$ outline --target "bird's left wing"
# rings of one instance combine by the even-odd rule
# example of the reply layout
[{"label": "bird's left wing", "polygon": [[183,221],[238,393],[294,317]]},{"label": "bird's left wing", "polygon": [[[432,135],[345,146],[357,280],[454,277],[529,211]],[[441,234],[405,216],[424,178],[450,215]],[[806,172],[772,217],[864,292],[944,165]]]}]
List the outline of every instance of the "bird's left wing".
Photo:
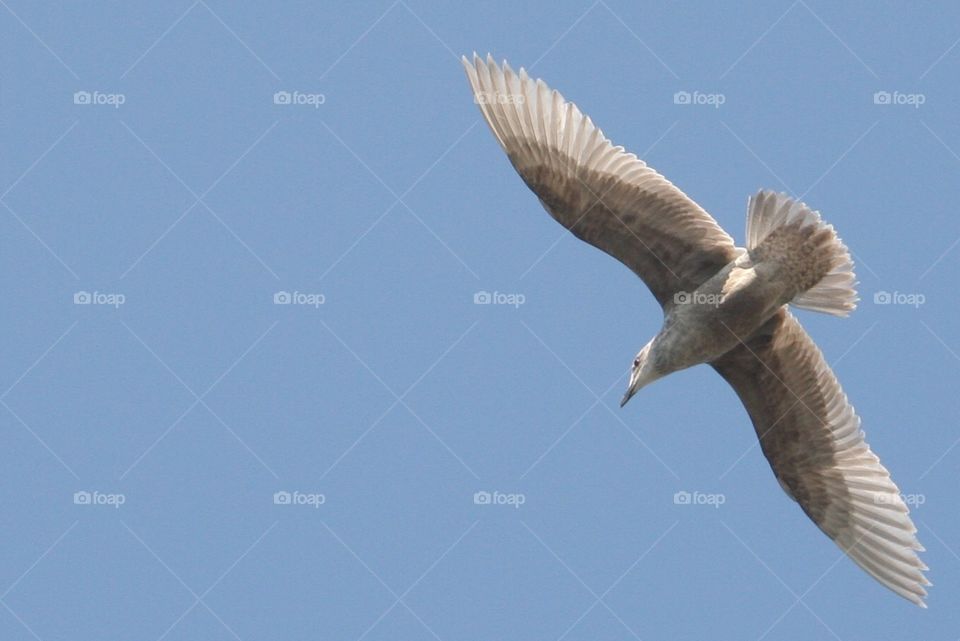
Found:
[{"label": "bird's left wing", "polygon": [[891,590],[922,607],[928,583],[922,572],[927,569],[916,553],[923,550],[916,537],[916,529],[895,483],[867,444],[857,416],[817,346],[794,317],[784,307],[750,338],[711,364],[730,383],[745,405],[759,438],[761,447],[783,489],[798,503],[805,513],[858,565]]},{"label": "bird's left wing", "polygon": [[500,68],[489,55],[485,62],[475,54],[472,62],[462,59],[482,114],[517,171],[553,217],[576,236],[616,258],[642,278],[663,307],[673,302],[674,293],[692,291],[736,257],[734,242],[707,212],[635,155],[613,145],[578,108],[540,80],[532,80],[522,68],[517,76],[506,63]]}]

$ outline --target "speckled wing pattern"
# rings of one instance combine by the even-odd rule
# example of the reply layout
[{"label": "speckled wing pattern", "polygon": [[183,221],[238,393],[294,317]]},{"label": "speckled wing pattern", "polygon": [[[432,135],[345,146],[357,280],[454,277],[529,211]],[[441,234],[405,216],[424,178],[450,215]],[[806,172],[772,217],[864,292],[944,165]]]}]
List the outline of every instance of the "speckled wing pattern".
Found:
[{"label": "speckled wing pattern", "polygon": [[905,504],[889,474],[866,443],[858,418],[817,346],[794,317],[784,307],[744,343],[711,364],[738,393],[754,425],[764,454],[784,489],[804,511],[857,564],[886,587],[922,607],[928,584],[922,572],[927,569],[916,553],[923,550]]},{"label": "speckled wing pattern", "polygon": [[737,256],[733,241],[707,212],[635,155],[613,145],[581,110],[539,80],[532,80],[522,68],[516,75],[506,63],[499,67],[489,55],[486,61],[474,55],[473,61],[462,59],[481,113],[517,171],[554,219],[581,239],[623,262],[646,283],[662,307],[672,304],[675,292],[694,290]]}]

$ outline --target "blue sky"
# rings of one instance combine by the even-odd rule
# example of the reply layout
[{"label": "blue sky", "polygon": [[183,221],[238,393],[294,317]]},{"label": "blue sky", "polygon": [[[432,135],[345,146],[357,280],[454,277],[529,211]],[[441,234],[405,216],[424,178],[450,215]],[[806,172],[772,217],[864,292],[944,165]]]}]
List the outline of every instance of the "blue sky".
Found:
[{"label": "blue sky", "polygon": [[[0,521],[0,637],[7,639],[440,639],[956,639],[960,633],[960,519],[957,508],[960,324],[954,279],[960,260],[960,162],[958,14],[950,4],[759,2],[733,8],[712,3],[485,3],[462,8],[407,0],[322,6],[311,3],[35,3],[5,0],[0,5],[0,283],[7,340],[0,341]],[[458,57],[477,50],[531,69],[588,113],[616,143],[636,152],[705,207],[741,243],[747,196],[762,187],[788,191],[822,212],[855,254],[862,304],[846,321],[800,312],[861,416],[870,443],[912,503],[933,586],[926,612],[886,591],[845,558],[784,495],[769,470],[739,399],[708,366],[683,371],[646,388],[623,410],[617,407],[632,356],[660,328],[661,311],[642,283],[617,262],[568,235],[550,219],[512,170],[474,106]],[[684,491],[713,497],[712,505],[676,505],[673,496]],[[497,304],[474,304],[481,292]]]}]

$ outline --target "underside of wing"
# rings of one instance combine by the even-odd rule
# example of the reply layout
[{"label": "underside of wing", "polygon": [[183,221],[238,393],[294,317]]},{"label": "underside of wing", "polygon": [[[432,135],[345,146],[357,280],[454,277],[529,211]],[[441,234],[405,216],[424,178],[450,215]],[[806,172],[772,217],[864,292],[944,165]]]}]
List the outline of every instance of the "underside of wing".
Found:
[{"label": "underside of wing", "polygon": [[858,565],[891,590],[922,607],[928,583],[922,572],[927,569],[916,553],[923,550],[916,537],[916,529],[898,489],[889,474],[866,443],[860,421],[815,343],[790,313],[783,308],[750,339],[711,364],[736,390],[751,417],[763,451],[781,485],[823,532],[836,542]]},{"label": "underside of wing", "polygon": [[642,278],[662,306],[670,303],[677,292],[692,291],[737,256],[733,242],[714,219],[685,194],[634,155],[614,146],[585,114],[540,80],[532,80],[522,68],[517,75],[505,64],[499,67],[490,57],[485,61],[475,55],[473,61],[463,60],[476,100],[489,126],[523,180],[539,198],[548,212],[574,235],[618,259]]}]

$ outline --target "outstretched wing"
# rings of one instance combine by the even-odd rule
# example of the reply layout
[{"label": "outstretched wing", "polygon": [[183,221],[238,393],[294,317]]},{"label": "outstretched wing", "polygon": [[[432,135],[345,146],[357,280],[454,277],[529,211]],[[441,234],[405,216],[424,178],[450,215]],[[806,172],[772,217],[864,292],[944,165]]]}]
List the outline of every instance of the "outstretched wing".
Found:
[{"label": "outstretched wing", "polygon": [[606,252],[629,267],[645,282],[662,306],[672,302],[675,292],[692,291],[736,257],[734,243],[713,218],[671,183],[631,153],[613,145],[578,108],[540,80],[533,81],[522,68],[517,76],[506,64],[498,66],[489,55],[486,63],[475,54],[472,62],[462,59],[482,114],[517,171],[552,216],[577,237]]},{"label": "outstretched wing", "polygon": [[783,308],[748,340],[711,364],[729,382],[743,402],[754,425],[764,453],[783,489],[800,504],[801,509],[862,568],[894,592],[923,607],[928,583],[922,572],[927,569],[916,553],[923,550],[899,490],[864,439],[860,421],[818,348],[796,319]]}]

